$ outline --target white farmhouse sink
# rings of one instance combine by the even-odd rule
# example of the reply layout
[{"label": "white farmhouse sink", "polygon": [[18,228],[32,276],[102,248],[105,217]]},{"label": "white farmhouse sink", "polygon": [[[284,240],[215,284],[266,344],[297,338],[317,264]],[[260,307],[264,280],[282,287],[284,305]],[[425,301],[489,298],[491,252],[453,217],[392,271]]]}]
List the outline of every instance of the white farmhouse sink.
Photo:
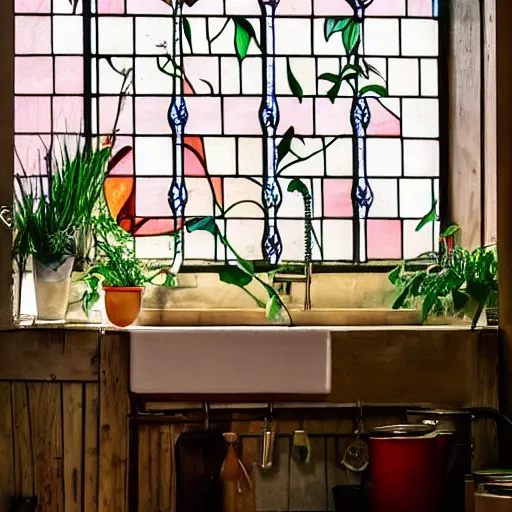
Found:
[{"label": "white farmhouse sink", "polygon": [[280,328],[232,328],[145,329],[131,331],[130,389],[135,393],[162,394],[328,394],[331,389],[331,343],[330,332],[322,329]]}]

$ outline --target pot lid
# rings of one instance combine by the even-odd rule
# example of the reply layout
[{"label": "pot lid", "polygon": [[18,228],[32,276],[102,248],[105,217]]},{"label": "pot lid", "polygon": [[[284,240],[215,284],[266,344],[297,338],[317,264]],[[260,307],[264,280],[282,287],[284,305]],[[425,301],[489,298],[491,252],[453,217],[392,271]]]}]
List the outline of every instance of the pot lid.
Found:
[{"label": "pot lid", "polygon": [[512,483],[484,483],[484,489],[490,494],[498,496],[503,496],[512,497]]},{"label": "pot lid", "polygon": [[373,437],[389,438],[394,437],[417,437],[430,434],[435,431],[435,426],[431,425],[417,424],[402,424],[398,425],[391,425],[378,427],[370,431],[370,436]]}]

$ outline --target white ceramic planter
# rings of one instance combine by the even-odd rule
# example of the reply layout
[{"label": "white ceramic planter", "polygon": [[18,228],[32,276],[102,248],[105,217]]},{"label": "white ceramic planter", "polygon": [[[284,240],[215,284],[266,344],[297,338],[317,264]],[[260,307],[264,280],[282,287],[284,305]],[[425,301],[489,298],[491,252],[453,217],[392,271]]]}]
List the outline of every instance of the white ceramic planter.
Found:
[{"label": "white ceramic planter", "polygon": [[71,284],[71,277],[74,261],[74,257],[69,257],[58,267],[54,269],[47,266],[34,259],[34,279],[37,309],[37,316],[39,320],[50,321],[64,321],[68,307]]}]

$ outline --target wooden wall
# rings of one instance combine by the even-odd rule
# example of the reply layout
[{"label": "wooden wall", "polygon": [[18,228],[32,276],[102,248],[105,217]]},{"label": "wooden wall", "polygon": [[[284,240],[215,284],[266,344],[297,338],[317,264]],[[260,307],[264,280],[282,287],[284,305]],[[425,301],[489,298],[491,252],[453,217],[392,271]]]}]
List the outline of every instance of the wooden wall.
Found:
[{"label": "wooden wall", "polygon": [[[11,497],[37,495],[39,503],[38,512],[128,512],[128,502],[136,487],[141,512],[158,512],[168,509],[170,497],[161,490],[172,477],[171,448],[175,435],[184,429],[195,428],[186,422],[151,424],[137,421],[138,443],[134,451],[134,438],[129,436],[130,404],[135,402],[128,392],[129,338],[125,333],[100,334],[95,332],[42,330],[21,330],[0,333],[0,512],[7,512]],[[411,405],[421,403],[436,406],[497,406],[498,350],[497,332],[493,331],[470,332],[464,329],[434,329],[408,330],[389,329],[382,331],[341,331],[333,334],[333,393],[316,401],[352,403],[358,398],[367,403]],[[280,418],[280,433],[289,435],[297,426],[304,426],[312,434],[326,434],[326,444],[330,435],[352,431],[353,425],[351,418],[325,416],[321,411],[302,422],[300,416]],[[482,424],[476,433],[478,465],[492,464],[494,443],[492,427]],[[259,432],[262,420],[234,415],[223,427],[247,434]],[[244,445],[244,458],[248,463],[258,455],[258,439],[249,439]],[[129,486],[130,452],[139,471],[138,479]],[[386,410],[368,415],[368,425],[385,422]],[[172,404],[176,400],[206,399],[202,397],[165,397],[166,404]],[[240,396],[207,397],[213,400],[242,401]],[[250,397],[251,401],[265,401],[276,397]]]}]

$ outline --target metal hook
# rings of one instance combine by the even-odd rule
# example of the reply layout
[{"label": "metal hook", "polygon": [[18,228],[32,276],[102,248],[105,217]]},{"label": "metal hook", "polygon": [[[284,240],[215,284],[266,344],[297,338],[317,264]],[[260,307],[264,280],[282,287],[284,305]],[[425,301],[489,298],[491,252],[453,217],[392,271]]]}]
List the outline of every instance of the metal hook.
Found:
[{"label": "metal hook", "polygon": [[268,408],[269,418],[269,422],[272,423],[273,423],[274,419],[273,408],[273,403],[271,402],[269,402]]},{"label": "metal hook", "polygon": [[204,422],[204,430],[208,431],[210,427],[210,406],[208,401],[205,401],[204,404],[205,415]]}]

